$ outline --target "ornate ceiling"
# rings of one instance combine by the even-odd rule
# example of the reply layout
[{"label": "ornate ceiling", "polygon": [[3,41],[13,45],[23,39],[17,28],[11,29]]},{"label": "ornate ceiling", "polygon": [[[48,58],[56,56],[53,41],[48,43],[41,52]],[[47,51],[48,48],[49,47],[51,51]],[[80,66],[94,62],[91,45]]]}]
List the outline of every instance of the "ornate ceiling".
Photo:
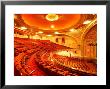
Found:
[{"label": "ornate ceiling", "polygon": [[[92,20],[97,17],[95,16],[97,15],[91,14],[15,14],[14,18],[14,22],[15,28],[18,28],[14,30],[16,31],[14,32],[17,32],[21,34],[35,35],[37,31],[38,33],[39,31],[44,33],[47,34],[54,34],[55,32],[58,33],[58,32],[64,34],[66,32],[70,32],[70,29],[75,29],[77,30],[81,28],[82,27],[86,26],[84,23],[83,25],[84,21],[88,20]],[[28,29],[23,29],[20,27],[25,27]]]},{"label": "ornate ceiling", "polygon": [[55,15],[51,14],[50,16],[46,14],[22,14],[21,16],[25,23],[31,26],[33,26],[39,29],[46,30],[55,30],[66,29],[71,27],[77,24],[81,17],[81,15],[79,14],[59,14]]}]

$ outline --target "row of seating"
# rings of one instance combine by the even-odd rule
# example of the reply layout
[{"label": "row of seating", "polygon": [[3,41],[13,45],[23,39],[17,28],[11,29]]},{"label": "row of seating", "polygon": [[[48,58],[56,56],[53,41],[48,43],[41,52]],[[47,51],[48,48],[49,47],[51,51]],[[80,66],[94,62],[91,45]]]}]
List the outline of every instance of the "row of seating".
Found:
[{"label": "row of seating", "polygon": [[94,74],[96,74],[96,71],[97,67],[96,69],[97,65],[93,63],[88,63],[88,61],[78,58],[75,58],[71,57],[73,58],[69,57],[65,57],[60,55],[54,54],[53,56],[56,61],[59,61],[57,62],[63,64],[63,65],[71,68],[77,70],[89,73]]},{"label": "row of seating", "polygon": [[[37,53],[40,57],[42,54],[44,54],[44,51],[49,51],[45,49],[45,47],[43,47],[44,45],[41,45],[43,43],[43,41],[41,41],[40,42],[38,40],[22,39],[21,38],[15,38],[15,41],[14,41],[14,52],[15,52],[15,66],[17,70],[19,70],[20,73],[23,76],[23,75],[30,75],[31,74],[31,75],[38,75],[38,73],[40,73],[40,75],[45,75],[45,73],[43,73],[40,69],[38,69],[37,65],[35,64],[35,60],[33,60],[33,58],[32,58],[33,56],[32,56],[34,53]],[[31,63],[32,59],[34,62],[33,63]],[[39,70],[40,72],[38,72]],[[40,72],[42,72],[41,74]],[[48,43],[49,41],[47,42]],[[46,41],[45,42],[46,42]],[[37,69],[36,68],[37,68]],[[37,71],[37,72],[36,72]]]},{"label": "row of seating", "polygon": [[[64,57],[57,55],[54,54],[54,51],[59,50],[69,49],[67,47],[56,44],[51,42],[47,40],[39,40],[23,38],[19,38],[15,37],[14,40],[14,49],[15,59],[14,57],[15,70],[16,68],[18,72],[19,70],[19,74],[14,73],[18,76],[20,74],[22,76],[39,76],[54,75],[71,76],[79,76],[79,74],[75,72],[72,72],[70,69],[66,68],[71,66],[77,69],[78,67],[78,70],[82,70],[82,69],[86,71],[87,72],[89,70],[91,69],[85,70],[84,68],[87,66],[92,66],[92,64],[89,64],[85,66],[86,62],[84,65],[84,63],[80,61],[75,59],[73,64],[73,62],[72,59],[67,58],[69,57]],[[63,66],[65,65],[68,65],[67,67]],[[61,65],[61,63],[64,64],[64,65]],[[49,55],[52,54],[54,55]],[[91,72],[92,73],[94,70]],[[77,67],[76,65],[77,63]]]}]

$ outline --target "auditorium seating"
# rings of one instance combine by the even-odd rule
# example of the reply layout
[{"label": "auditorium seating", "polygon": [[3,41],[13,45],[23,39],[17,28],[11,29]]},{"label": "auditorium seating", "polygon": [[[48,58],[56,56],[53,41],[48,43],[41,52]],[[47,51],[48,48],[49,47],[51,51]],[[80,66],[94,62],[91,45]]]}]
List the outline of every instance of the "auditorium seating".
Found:
[{"label": "auditorium seating", "polygon": [[[17,76],[45,76],[49,75],[56,76],[54,75],[69,76],[78,76],[83,75],[82,72],[92,73],[91,74],[95,71],[97,71],[93,69],[97,66],[90,63],[88,63],[77,58],[76,59],[74,58],[65,57],[54,54],[53,51],[60,50],[65,50],[70,48],[60,45],[59,45],[49,41],[50,40],[40,40],[24,38],[19,38],[15,37],[14,40],[14,53],[15,57],[14,58],[15,72],[17,71],[15,70],[19,71],[19,74],[15,73],[16,75]],[[81,71],[81,72],[77,72],[76,70]],[[70,68],[73,67],[74,69]],[[50,55],[51,54],[53,55]]]},{"label": "auditorium seating", "polygon": [[89,73],[93,74],[91,73],[95,74],[96,72],[96,64],[90,63],[88,63],[88,61],[78,58],[70,57],[65,57],[60,55],[54,54],[53,56],[55,57],[53,59],[57,61],[59,62],[57,63],[60,63],[68,67],[73,68],[77,70]]}]

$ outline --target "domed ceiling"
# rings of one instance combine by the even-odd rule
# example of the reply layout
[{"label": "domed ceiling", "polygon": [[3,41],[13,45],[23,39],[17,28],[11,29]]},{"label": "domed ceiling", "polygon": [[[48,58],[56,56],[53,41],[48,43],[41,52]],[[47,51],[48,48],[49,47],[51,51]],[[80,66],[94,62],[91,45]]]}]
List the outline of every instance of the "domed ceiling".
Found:
[{"label": "domed ceiling", "polygon": [[37,34],[42,35],[40,34],[44,35],[48,34],[55,35],[63,35],[67,33],[70,35],[70,33],[72,33],[71,36],[73,36],[73,33],[76,34],[76,32],[80,32],[81,29],[85,27],[87,27],[85,26],[89,23],[84,24],[85,20],[87,23],[87,21],[91,21],[95,19],[97,15],[91,14],[15,14],[14,17],[14,29],[15,27],[14,32],[16,33],[30,35],[35,35]]},{"label": "domed ceiling", "polygon": [[80,21],[81,15],[79,14],[21,14],[21,16],[25,23],[29,25],[29,26],[33,26],[39,29],[46,30],[59,30],[69,28],[75,25]]}]

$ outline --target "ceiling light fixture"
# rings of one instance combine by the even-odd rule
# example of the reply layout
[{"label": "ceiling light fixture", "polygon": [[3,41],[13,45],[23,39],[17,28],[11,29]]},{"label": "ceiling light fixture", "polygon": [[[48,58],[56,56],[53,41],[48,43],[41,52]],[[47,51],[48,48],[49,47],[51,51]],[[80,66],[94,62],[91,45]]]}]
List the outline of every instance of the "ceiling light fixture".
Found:
[{"label": "ceiling light fixture", "polygon": [[61,34],[58,32],[54,32],[54,34]]},{"label": "ceiling light fixture", "polygon": [[92,21],[89,20],[86,20],[86,22],[85,20],[83,24],[88,24]]},{"label": "ceiling light fixture", "polygon": [[19,29],[24,30],[28,29],[25,27],[20,27]]},{"label": "ceiling light fixture", "polygon": [[55,21],[59,19],[58,15],[54,14],[47,14],[46,16],[46,20],[51,21]]},{"label": "ceiling light fixture", "polygon": [[40,31],[38,33],[42,34],[44,32]]},{"label": "ceiling light fixture", "polygon": [[53,25],[49,26],[52,28],[55,28],[55,26]]},{"label": "ceiling light fixture", "polygon": [[69,30],[72,32],[74,32],[76,30],[72,28],[72,29]]},{"label": "ceiling light fixture", "polygon": [[53,36],[50,34],[46,35],[49,36]]}]

